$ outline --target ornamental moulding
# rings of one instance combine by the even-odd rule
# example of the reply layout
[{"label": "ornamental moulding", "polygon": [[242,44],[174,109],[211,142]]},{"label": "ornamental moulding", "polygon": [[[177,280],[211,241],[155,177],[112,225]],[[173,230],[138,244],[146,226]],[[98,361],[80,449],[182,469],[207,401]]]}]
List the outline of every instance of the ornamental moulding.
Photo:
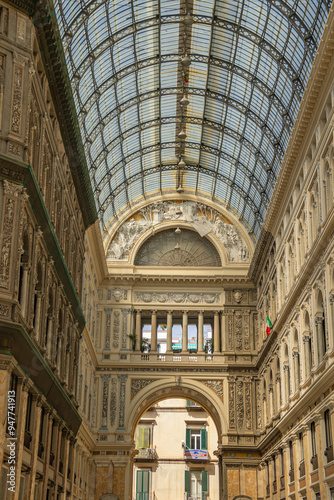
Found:
[{"label": "ornamental moulding", "polygon": [[154,379],[136,379],[131,381],[131,400],[135,397],[137,393],[151,383],[155,381]]},{"label": "ornamental moulding", "polygon": [[211,380],[201,380],[202,384],[206,385],[208,387],[214,391],[223,402],[223,397],[224,393],[223,388],[223,381]]},{"label": "ornamental moulding", "polygon": [[137,302],[152,303],[150,302],[167,303],[193,303],[195,304],[200,303],[215,304],[219,303],[221,298],[221,294],[217,293],[171,293],[151,293],[137,292],[135,295],[135,301]]},{"label": "ornamental moulding", "polygon": [[183,222],[189,225],[202,237],[211,233],[218,239],[225,249],[227,256],[229,262],[250,262],[250,257],[249,250],[239,231],[229,220],[216,210],[202,203],[191,201],[178,202],[172,201],[162,201],[150,205],[139,210],[133,217],[122,224],[117,231],[110,244],[107,251],[107,259],[113,261],[124,261],[128,260],[131,251],[141,235],[149,229],[153,229],[158,225],[165,222]]}]

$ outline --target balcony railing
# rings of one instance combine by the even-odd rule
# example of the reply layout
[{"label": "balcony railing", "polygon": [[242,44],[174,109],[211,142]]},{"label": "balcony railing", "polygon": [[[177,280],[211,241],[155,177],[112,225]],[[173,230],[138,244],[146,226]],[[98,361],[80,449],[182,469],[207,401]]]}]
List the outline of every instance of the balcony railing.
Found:
[{"label": "balcony railing", "polygon": [[289,474],[290,482],[293,482],[294,480],[294,469],[290,469]]},{"label": "balcony railing", "polygon": [[138,450],[138,453],[136,457],[137,460],[157,460],[158,456],[156,451],[155,449],[147,448],[143,448]]},{"label": "balcony railing", "polygon": [[332,445],[328,447],[327,447],[324,453],[324,455],[325,455],[327,459],[327,463],[332,462],[334,458],[333,453],[333,447]]},{"label": "balcony railing", "polygon": [[316,455],[312,457],[310,461],[313,467],[313,471],[317,470],[318,468],[318,459],[317,455]]},{"label": "balcony railing", "polygon": [[304,477],[305,475],[305,461],[303,461],[305,460],[301,461],[299,467],[300,477]]}]

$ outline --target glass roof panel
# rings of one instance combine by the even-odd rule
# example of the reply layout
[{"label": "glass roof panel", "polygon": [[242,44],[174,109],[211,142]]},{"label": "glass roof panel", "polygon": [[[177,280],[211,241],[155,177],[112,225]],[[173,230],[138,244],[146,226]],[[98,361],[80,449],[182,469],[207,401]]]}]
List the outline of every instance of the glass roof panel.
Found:
[{"label": "glass roof panel", "polygon": [[[102,227],[107,227],[111,219],[130,205],[132,200],[147,194],[178,188],[177,162],[182,154],[187,164],[181,175],[184,189],[216,198],[238,212],[247,222],[249,230],[258,235],[306,84],[328,12],[327,0],[227,0],[189,0],[188,7],[194,22],[189,27],[183,23],[186,3],[176,0],[79,0],[55,0],[55,9],[61,34],[90,173]],[[190,67],[184,65],[183,57],[186,53],[190,58]],[[188,107],[180,104],[183,94],[189,100]],[[185,141],[179,137],[182,128],[186,134]]]}]

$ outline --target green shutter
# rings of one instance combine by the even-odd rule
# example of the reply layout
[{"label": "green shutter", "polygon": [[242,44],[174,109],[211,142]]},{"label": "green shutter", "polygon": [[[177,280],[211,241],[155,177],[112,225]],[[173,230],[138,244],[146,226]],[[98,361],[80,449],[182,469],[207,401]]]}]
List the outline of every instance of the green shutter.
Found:
[{"label": "green shutter", "polygon": [[191,406],[191,404],[190,400],[186,400],[186,405],[187,407]]},{"label": "green shutter", "polygon": [[149,493],[149,472],[148,470],[144,470],[143,473],[143,493]]},{"label": "green shutter", "polygon": [[137,440],[137,449],[140,449],[144,447],[144,428],[140,427],[139,429],[138,427]]},{"label": "green shutter", "polygon": [[185,471],[185,491],[186,493],[190,493],[190,471]]},{"label": "green shutter", "polygon": [[207,493],[208,491],[208,472],[206,471],[202,471],[201,473],[202,487],[202,491],[203,493]]},{"label": "green shutter", "polygon": [[191,431],[188,427],[186,430],[186,445],[187,449],[190,449],[191,441]]},{"label": "green shutter", "polygon": [[207,450],[207,433],[206,429],[201,429],[200,434],[201,432],[201,449],[203,450]]},{"label": "green shutter", "polygon": [[145,500],[148,498],[149,488],[149,471],[147,470],[137,470],[136,491],[136,500]]},{"label": "green shutter", "polygon": [[150,428],[143,428],[143,448],[145,448],[145,449],[150,447]]}]

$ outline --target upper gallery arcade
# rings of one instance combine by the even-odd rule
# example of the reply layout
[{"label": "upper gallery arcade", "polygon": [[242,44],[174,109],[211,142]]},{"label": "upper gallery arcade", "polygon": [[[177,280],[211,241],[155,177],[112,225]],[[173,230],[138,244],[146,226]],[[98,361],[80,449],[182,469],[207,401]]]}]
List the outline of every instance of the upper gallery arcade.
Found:
[{"label": "upper gallery arcade", "polygon": [[[334,281],[333,141],[334,137],[334,12],[330,1],[248,0],[53,0],[0,0],[0,464],[0,498],[6,500],[164,500],[169,494],[158,468],[174,463],[179,500],[334,499],[333,425]],[[15,393],[15,492],[8,490],[10,424],[11,395]],[[175,422],[166,435],[158,431],[159,422]]]}]

